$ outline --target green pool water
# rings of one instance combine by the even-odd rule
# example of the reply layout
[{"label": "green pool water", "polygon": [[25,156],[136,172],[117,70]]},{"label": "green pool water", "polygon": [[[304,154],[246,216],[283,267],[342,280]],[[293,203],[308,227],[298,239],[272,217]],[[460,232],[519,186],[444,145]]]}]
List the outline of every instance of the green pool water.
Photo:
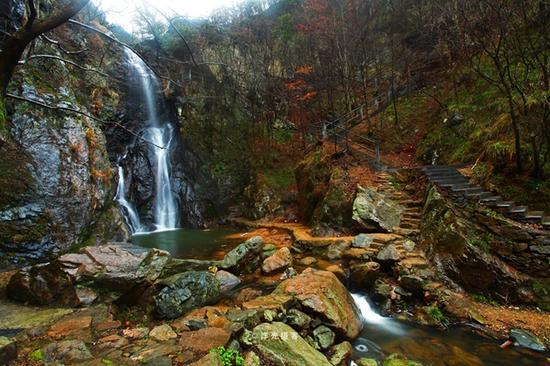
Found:
[{"label": "green pool water", "polygon": [[147,248],[156,248],[168,251],[175,257],[180,258],[209,259],[221,259],[225,253],[233,248],[245,239],[240,239],[239,232],[233,229],[214,229],[210,230],[190,229],[177,229],[177,230],[154,232],[134,235],[131,239],[132,243]]}]

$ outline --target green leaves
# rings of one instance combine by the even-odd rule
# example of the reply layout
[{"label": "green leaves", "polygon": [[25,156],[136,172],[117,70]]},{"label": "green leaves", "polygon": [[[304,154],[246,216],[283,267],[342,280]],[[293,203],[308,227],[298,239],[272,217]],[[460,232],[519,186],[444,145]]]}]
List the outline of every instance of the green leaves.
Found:
[{"label": "green leaves", "polygon": [[244,358],[240,355],[238,351],[233,349],[227,349],[222,346],[215,348],[210,350],[210,351],[218,354],[220,360],[224,366],[244,366]]}]

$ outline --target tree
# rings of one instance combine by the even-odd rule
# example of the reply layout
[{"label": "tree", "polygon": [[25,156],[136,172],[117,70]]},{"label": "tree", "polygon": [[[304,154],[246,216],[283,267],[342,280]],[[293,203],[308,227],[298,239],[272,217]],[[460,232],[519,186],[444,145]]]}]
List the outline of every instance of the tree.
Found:
[{"label": "tree", "polygon": [[63,24],[76,14],[88,4],[91,0],[70,0],[58,5],[59,9],[53,12],[44,18],[40,19],[38,15],[38,9],[34,0],[25,0],[25,7],[26,10],[22,24],[13,33],[5,32],[2,39],[0,53],[0,134],[4,133],[5,125],[4,99],[6,95],[8,85],[13,75],[14,71],[26,48],[39,36]]}]

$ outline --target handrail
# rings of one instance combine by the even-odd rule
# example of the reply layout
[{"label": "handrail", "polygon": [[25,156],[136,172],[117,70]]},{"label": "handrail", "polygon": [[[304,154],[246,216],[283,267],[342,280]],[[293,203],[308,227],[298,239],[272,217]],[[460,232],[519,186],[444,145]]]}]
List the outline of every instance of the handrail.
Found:
[{"label": "handrail", "polygon": [[[310,126],[310,130],[317,129],[317,132],[322,131],[322,140],[337,137],[343,138],[346,140],[346,144],[350,143],[358,145],[375,154],[377,163],[380,163],[380,145],[379,141],[351,132],[351,128],[356,125],[354,122],[358,120],[363,120],[365,105],[362,105],[339,117],[335,120],[331,121],[322,120],[315,123]],[[348,139],[350,135],[360,141],[349,141]],[[312,150],[314,145],[310,145],[306,150],[306,154]]]}]

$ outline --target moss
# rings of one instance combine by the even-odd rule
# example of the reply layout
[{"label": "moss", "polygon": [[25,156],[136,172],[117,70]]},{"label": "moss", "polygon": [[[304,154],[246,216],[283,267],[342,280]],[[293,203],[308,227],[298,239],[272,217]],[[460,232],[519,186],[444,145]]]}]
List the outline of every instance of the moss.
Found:
[{"label": "moss", "polygon": [[437,324],[441,324],[445,322],[446,318],[441,310],[438,306],[434,305],[425,308],[427,314],[433,323]]},{"label": "moss", "polygon": [[24,153],[8,142],[4,144],[0,147],[0,154],[2,157],[0,160],[0,210],[6,207],[15,206],[21,201],[21,197],[32,187],[33,179],[27,167],[27,159]]},{"label": "moss", "polygon": [[28,355],[28,359],[32,361],[43,361],[44,359],[44,353],[42,349],[38,349],[32,352]]},{"label": "moss", "polygon": [[42,216],[31,224],[23,227],[16,226],[9,223],[0,223],[0,243],[21,242],[19,243],[28,242],[36,242],[41,240],[46,235],[52,231],[47,223],[51,220],[46,216]]}]

